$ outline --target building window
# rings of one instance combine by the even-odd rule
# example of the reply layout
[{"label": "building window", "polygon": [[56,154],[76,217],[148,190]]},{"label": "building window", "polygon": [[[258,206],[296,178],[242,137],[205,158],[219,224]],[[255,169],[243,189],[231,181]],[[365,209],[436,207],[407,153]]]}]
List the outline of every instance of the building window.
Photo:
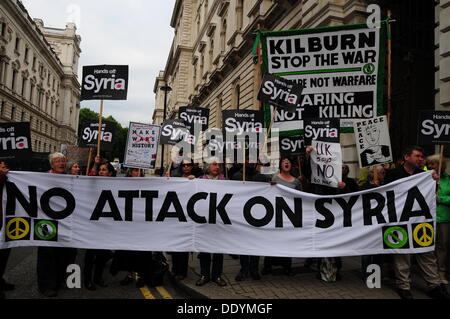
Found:
[{"label": "building window", "polygon": [[29,62],[29,52],[30,50],[27,46],[25,49],[24,61],[27,65]]},{"label": "building window", "polygon": [[22,89],[21,94],[21,96],[25,98],[26,88],[27,83],[27,79],[25,78],[23,78],[22,82],[22,86],[21,91]]},{"label": "building window", "polygon": [[202,53],[200,61],[200,82],[203,77],[204,73],[204,54]]},{"label": "building window", "polygon": [[6,36],[7,24],[5,22],[1,22],[0,25],[1,30],[0,31],[1,36],[4,37]]},{"label": "building window", "polygon": [[49,113],[52,111],[50,110],[49,109],[49,98],[47,95],[46,100],[45,109],[46,113],[50,114]]},{"label": "building window", "polygon": [[34,101],[34,95],[33,97],[34,93],[35,85],[31,84],[30,89],[30,93],[29,100],[32,105],[34,103],[33,99]]},{"label": "building window", "polygon": [[197,83],[197,62],[196,62],[193,67],[193,76],[194,90],[195,90]]},{"label": "building window", "polygon": [[213,68],[214,49],[214,41],[212,37],[210,41],[209,59],[209,65],[211,71]]},{"label": "building window", "polygon": [[240,98],[241,96],[239,80],[237,80],[234,85],[233,96],[233,104],[234,108],[239,110],[240,108]]},{"label": "building window", "polygon": [[37,57],[35,56],[34,55],[33,60],[32,68],[35,72],[36,71]]},{"label": "building window", "polygon": [[243,10],[243,0],[237,0],[236,10],[237,24],[237,29],[238,31],[242,30],[243,24],[243,17],[244,19]]},{"label": "building window", "polygon": [[16,85],[18,72],[17,70],[13,70],[12,78],[12,82],[11,89],[14,93],[16,89]]},{"label": "building window", "polygon": [[21,122],[24,122],[25,120],[25,114],[26,114],[23,110],[21,113]]},{"label": "building window", "polygon": [[15,46],[15,52],[19,54],[20,54],[20,38],[18,37],[16,37]]},{"label": "building window", "polygon": [[227,21],[225,18],[222,22],[221,35],[220,33],[221,42],[221,46],[220,48],[222,52],[225,52],[226,48],[226,39],[227,25]]},{"label": "building window", "polygon": [[11,119],[14,123],[15,120],[15,117],[16,109],[17,108],[13,107],[11,109]]},{"label": "building window", "polygon": [[216,112],[216,128],[222,128],[222,117],[223,105],[223,101],[222,96],[219,96],[217,101]]}]

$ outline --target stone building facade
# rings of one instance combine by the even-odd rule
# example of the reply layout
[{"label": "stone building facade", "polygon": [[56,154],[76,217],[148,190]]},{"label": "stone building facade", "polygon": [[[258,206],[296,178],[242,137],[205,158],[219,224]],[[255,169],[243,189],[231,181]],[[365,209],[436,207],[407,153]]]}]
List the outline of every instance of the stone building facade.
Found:
[{"label": "stone building facade", "polygon": [[78,63],[81,51],[80,46],[81,38],[76,33],[76,25],[68,24],[65,29],[46,28],[42,20],[33,20],[29,15],[26,9],[19,0],[5,0],[0,3],[0,122],[31,122],[32,151],[39,153],[49,153],[61,150],[61,144],[75,145],[77,141],[77,132],[80,104],[80,86],[77,75]]},{"label": "stone building facade", "polygon": [[[409,2],[396,0],[387,1],[343,0],[329,0],[323,1],[307,0],[177,0],[170,25],[176,32],[164,71],[156,81],[162,83],[167,83],[174,89],[169,96],[167,118],[176,117],[178,108],[185,105],[198,106],[210,108],[211,112],[210,126],[221,127],[221,111],[228,109],[258,109],[260,105],[257,99],[260,75],[258,67],[252,55],[252,48],[254,41],[254,30],[259,27],[265,30],[281,30],[307,28],[366,22],[367,6],[372,3],[379,4],[382,9],[383,18],[385,18],[387,4],[401,8]],[[449,33],[448,20],[442,18],[450,9],[449,0],[440,0],[440,4],[436,5],[437,20],[442,19],[436,30],[439,34],[436,44],[441,46],[436,51],[436,62],[441,68],[436,74],[436,108],[445,107],[448,103],[450,91],[448,74],[450,67],[447,62],[449,41],[446,37]],[[343,159],[350,167],[351,175],[357,175],[359,168],[353,134],[342,134]],[[156,99],[155,124],[160,124],[158,120],[162,120],[161,111],[163,107],[161,100],[162,91],[155,89]],[[430,1],[432,11],[435,3]],[[416,136],[407,136],[411,141]],[[399,56],[400,62],[405,57]],[[407,126],[403,131],[410,131]],[[432,97],[429,104],[433,104]],[[420,14],[420,9],[416,10]]]},{"label": "stone building facade", "polygon": [[436,100],[435,104],[437,109],[444,110],[450,110],[450,0],[441,0],[436,2],[435,20],[436,24],[435,33],[435,44],[436,48],[435,53],[436,53],[435,58],[436,76],[435,80],[436,96]]}]

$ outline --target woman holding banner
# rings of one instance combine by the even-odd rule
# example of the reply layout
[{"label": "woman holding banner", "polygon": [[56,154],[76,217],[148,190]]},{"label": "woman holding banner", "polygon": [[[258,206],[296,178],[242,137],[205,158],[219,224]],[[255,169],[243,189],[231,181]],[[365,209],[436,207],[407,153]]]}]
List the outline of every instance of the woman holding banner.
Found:
[{"label": "woman holding banner", "polygon": [[[201,273],[201,277],[196,283],[197,286],[203,286],[211,280],[217,284],[217,285],[222,287],[228,284],[221,278],[223,269],[223,254],[199,253],[198,258],[200,259]],[[207,165],[206,174],[200,179],[215,180],[225,180],[225,178],[221,171],[220,161],[217,159],[213,159],[211,163]]]},{"label": "woman holding banner", "polygon": [[[446,171],[446,162],[442,160],[442,165],[440,175],[440,180],[437,198],[437,205],[436,220],[437,224],[436,245],[436,252],[438,263],[439,276],[443,284],[448,285],[448,275],[447,271],[449,266],[448,261],[448,251],[450,248],[450,178]],[[438,171],[441,158],[441,155],[434,155],[427,158],[427,163],[430,170]]]},{"label": "woman holding banner", "polygon": [[[108,250],[86,250],[84,265],[84,282],[86,289],[93,291],[96,290],[96,285],[102,287],[107,287],[107,285],[103,279],[103,271],[106,263],[112,256],[112,252]],[[116,171],[114,167],[109,163],[104,163],[99,165],[98,176],[103,177],[116,177]],[[92,277],[93,269],[94,271],[94,276]]]},{"label": "woman holding banner", "polygon": [[[63,284],[65,284],[67,266],[74,263],[76,258],[77,250],[72,248],[50,247],[39,247],[37,254],[37,279],[39,291],[46,297],[52,298],[57,296],[57,292]],[[67,165],[66,158],[62,153],[54,153],[49,156],[49,162],[51,167],[50,174],[66,174]]]},{"label": "woman holding banner", "polygon": [[[126,286],[132,283],[136,280],[136,287],[141,288],[145,286],[145,274],[152,272],[150,263],[152,256],[152,252],[140,251],[115,251],[110,271],[114,276],[121,270],[127,271],[127,276],[119,283],[123,286]],[[139,178],[143,178],[144,174],[143,170],[135,168],[127,170],[126,177]]]},{"label": "woman holding banner", "polygon": [[[174,276],[175,280],[179,281],[184,280],[187,276],[188,272],[189,256],[189,252],[172,252],[172,272]],[[190,160],[183,160],[179,167],[179,171],[177,175],[182,178],[186,178],[191,180],[196,178],[192,173],[194,167],[194,163]]]},{"label": "woman holding banner", "polygon": [[[293,177],[291,173],[293,166],[293,160],[289,157],[282,157],[280,161],[279,173],[274,175],[272,179],[272,184],[274,185],[279,184],[293,189],[300,190],[302,189],[300,179]],[[272,273],[272,266],[282,266],[284,273],[288,276],[292,276],[292,258],[286,257],[265,257],[264,262],[264,266],[262,272],[263,275]]]},{"label": "woman holding banner", "polygon": [[76,176],[80,175],[81,168],[78,162],[71,162],[69,166],[69,173],[70,175],[74,175]]}]

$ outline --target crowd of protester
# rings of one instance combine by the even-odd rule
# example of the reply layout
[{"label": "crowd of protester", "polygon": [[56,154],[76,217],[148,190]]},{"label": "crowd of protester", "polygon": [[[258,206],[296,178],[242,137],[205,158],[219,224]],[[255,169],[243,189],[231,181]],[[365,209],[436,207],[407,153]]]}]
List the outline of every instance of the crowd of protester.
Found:
[{"label": "crowd of protester", "polygon": [[[307,155],[297,162],[288,157],[281,158],[278,173],[270,176],[261,173],[262,164],[235,164],[225,172],[218,160],[212,160],[203,169],[189,160],[184,160],[170,171],[170,177],[191,179],[248,181],[264,183],[278,184],[301,191],[322,195],[338,195],[376,188],[426,170],[434,170],[433,176],[439,183],[437,196],[437,212],[436,250],[432,252],[410,255],[405,254],[361,256],[362,279],[366,281],[366,270],[369,265],[378,264],[386,275],[394,275],[397,292],[402,299],[412,299],[411,288],[411,265],[414,258],[428,287],[427,293],[431,298],[446,299],[450,297],[447,291],[449,260],[448,252],[450,239],[450,180],[446,170],[445,160],[439,173],[440,155],[435,155],[425,158],[423,149],[417,146],[405,148],[401,161],[394,165],[377,166],[361,170],[358,180],[349,177],[350,171],[348,165],[343,165],[342,179],[337,188],[333,188],[310,183],[311,172],[308,154],[313,150],[308,148]],[[165,258],[162,253],[124,251],[86,250],[84,258],[84,288],[90,290],[107,287],[103,274],[108,261],[112,259],[110,273],[115,275],[120,271],[126,271],[126,276],[119,283],[124,286],[136,282],[137,288],[155,282],[155,272],[164,273]],[[39,247],[37,261],[37,279],[39,291],[46,297],[56,297],[59,290],[65,282],[67,266],[75,262],[78,250],[66,248]],[[283,275],[293,276],[292,259],[288,258],[265,256],[260,271],[260,260],[262,256],[243,256],[239,256],[240,269],[235,278],[236,281],[259,280],[272,273],[274,267],[281,267]],[[202,286],[211,282],[221,287],[228,283],[222,278],[224,255],[201,252],[198,256],[201,272],[195,285]],[[342,259],[338,257],[306,259],[304,267],[314,267],[319,280],[327,282],[339,281],[341,277]],[[67,163],[63,154],[56,153],[49,156],[51,169],[49,174],[81,174],[81,168],[78,162]],[[172,258],[171,272],[177,281],[183,281],[188,275],[190,252],[168,252]],[[98,156],[93,167],[87,172],[87,176],[98,176],[104,178],[113,178],[116,174],[114,167],[106,160]],[[0,250],[0,298],[4,298],[4,292],[16,289],[14,285],[5,281],[3,277],[11,249]],[[6,162],[0,162],[0,183],[4,185],[9,168]],[[130,169],[126,176],[132,178],[140,178],[144,176],[143,171],[138,169]],[[155,260],[162,266],[156,271]]]}]

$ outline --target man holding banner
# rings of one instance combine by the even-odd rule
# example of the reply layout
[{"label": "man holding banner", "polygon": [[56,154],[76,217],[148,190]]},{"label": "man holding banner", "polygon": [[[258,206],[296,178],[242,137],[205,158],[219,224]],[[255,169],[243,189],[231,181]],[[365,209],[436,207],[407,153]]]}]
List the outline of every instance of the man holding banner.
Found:
[{"label": "man holding banner", "polygon": [[[5,272],[11,249],[0,249],[0,300],[5,298],[3,291],[7,291],[12,290],[15,288],[12,284],[6,282],[3,278]],[[0,160],[0,197],[4,196],[3,195],[3,186],[6,180],[6,174],[9,172],[9,168],[6,162]],[[2,202],[0,202],[0,230],[2,227],[3,211]]]},{"label": "man holding banner", "polygon": [[[415,254],[416,259],[424,279],[428,287],[428,294],[431,298],[438,299],[449,299],[450,297],[446,289],[439,276],[435,251],[425,253]],[[423,173],[420,167],[424,157],[424,150],[418,146],[410,146],[405,149],[403,153],[404,162],[403,166],[388,172],[385,180],[386,184],[417,174]],[[396,278],[397,292],[402,299],[413,299],[410,289],[411,287],[411,254],[393,254],[394,263],[394,267]],[[420,228],[430,224],[423,223],[415,226],[414,237],[419,237],[418,233],[422,230]],[[427,236],[427,231],[423,228],[423,236]],[[420,240],[415,241],[420,245]],[[434,235],[434,230],[432,230],[432,235]],[[434,178],[436,179],[435,173]]]}]

